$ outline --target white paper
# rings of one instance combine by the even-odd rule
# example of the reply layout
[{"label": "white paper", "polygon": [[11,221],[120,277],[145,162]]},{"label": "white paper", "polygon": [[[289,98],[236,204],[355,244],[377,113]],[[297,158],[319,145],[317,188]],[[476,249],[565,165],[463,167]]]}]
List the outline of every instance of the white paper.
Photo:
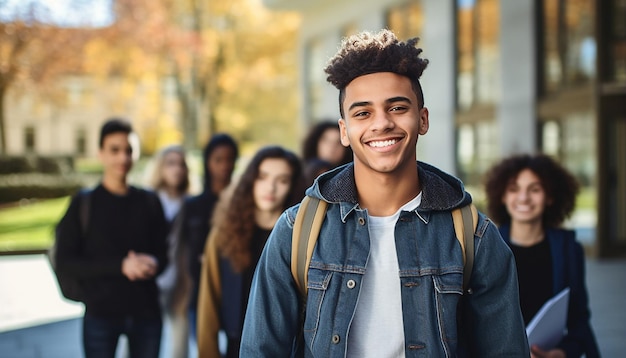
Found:
[{"label": "white paper", "polygon": [[545,350],[553,349],[558,344],[565,334],[569,299],[569,288],[566,288],[546,302],[533,318],[526,328],[529,345],[536,345]]}]

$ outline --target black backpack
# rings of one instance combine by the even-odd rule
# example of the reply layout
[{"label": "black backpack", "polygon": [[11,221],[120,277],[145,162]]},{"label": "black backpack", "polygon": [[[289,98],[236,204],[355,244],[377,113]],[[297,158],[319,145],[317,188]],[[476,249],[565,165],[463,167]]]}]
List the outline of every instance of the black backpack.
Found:
[{"label": "black backpack", "polygon": [[[55,230],[55,239],[53,244],[48,251],[48,258],[57,279],[58,284],[62,294],[66,298],[73,301],[82,302],[84,298],[83,291],[80,280],[73,276],[61,273],[57,270],[57,256],[56,256],[59,237],[58,224]],[[89,220],[89,216],[91,197],[91,189],[83,189],[78,193],[79,201],[79,211],[82,239],[84,239],[87,231]]]}]

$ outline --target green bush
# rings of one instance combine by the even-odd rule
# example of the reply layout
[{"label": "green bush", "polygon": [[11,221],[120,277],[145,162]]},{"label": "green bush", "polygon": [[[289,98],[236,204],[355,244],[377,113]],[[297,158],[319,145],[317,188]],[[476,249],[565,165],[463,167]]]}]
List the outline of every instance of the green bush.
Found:
[{"label": "green bush", "polygon": [[44,199],[57,198],[66,196],[70,196],[77,192],[83,186],[78,184],[75,183],[64,186],[36,186],[30,185],[6,187],[0,187],[0,204],[4,204],[13,202],[17,202],[23,199],[31,199],[35,198],[40,199]]},{"label": "green bush", "polygon": [[61,174],[72,172],[74,167],[74,159],[69,156],[52,156],[48,157],[31,155],[25,156],[0,156],[0,175],[28,173]]}]

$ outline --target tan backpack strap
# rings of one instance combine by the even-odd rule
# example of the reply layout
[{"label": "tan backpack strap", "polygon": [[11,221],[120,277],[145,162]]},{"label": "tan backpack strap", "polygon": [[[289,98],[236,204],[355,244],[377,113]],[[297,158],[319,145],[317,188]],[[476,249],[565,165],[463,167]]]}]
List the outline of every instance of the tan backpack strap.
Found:
[{"label": "tan backpack strap", "polygon": [[478,220],[478,213],[476,208],[472,203],[459,209],[456,209],[452,211],[453,222],[456,236],[462,248],[464,264],[463,281],[463,290],[467,291],[473,268],[474,256],[474,232],[475,232]]},{"label": "tan backpack strap", "polygon": [[325,215],[327,202],[309,196],[305,196],[301,203],[296,216],[292,236],[292,246],[291,269],[292,275],[303,297],[307,295],[308,270],[313,252]]}]

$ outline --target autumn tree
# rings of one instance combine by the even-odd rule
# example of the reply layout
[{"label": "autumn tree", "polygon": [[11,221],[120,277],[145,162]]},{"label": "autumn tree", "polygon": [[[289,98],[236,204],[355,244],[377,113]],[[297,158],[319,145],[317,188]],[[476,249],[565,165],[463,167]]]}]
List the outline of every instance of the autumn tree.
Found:
[{"label": "autumn tree", "polygon": [[[46,84],[59,73],[65,73],[77,71],[80,65],[80,56],[76,56],[85,40],[87,33],[66,28],[51,24],[47,6],[32,4],[27,8],[23,8],[13,13],[3,12],[0,22],[0,153],[6,153],[6,122],[5,99],[10,88],[20,89],[33,88],[34,83],[42,93],[50,89]],[[7,0],[0,0],[0,8],[6,9]]]},{"label": "autumn tree", "polygon": [[[228,131],[244,143],[279,143],[293,148],[297,147],[296,94],[296,63],[294,50],[299,19],[295,14],[269,12],[256,0],[215,1],[211,0],[114,0],[113,5],[114,20],[108,26],[95,28],[71,28],[48,25],[37,16],[26,22],[23,17],[0,25],[0,99],[11,85],[41,84],[58,75],[78,74],[92,80],[98,79],[114,89],[123,113],[123,104],[142,99],[141,114],[132,119],[142,139],[149,138],[149,152],[165,142],[182,140],[187,148],[198,149],[215,131]],[[162,107],[165,99],[162,89],[165,83],[173,83],[177,117],[174,125],[163,118]],[[5,136],[4,119],[0,117],[0,132]]]},{"label": "autumn tree", "polygon": [[[284,142],[287,137],[292,141],[286,145],[295,146],[293,133],[296,125],[295,115],[297,111],[295,94],[296,82],[295,42],[299,19],[295,14],[269,12],[258,1],[244,0],[222,1],[198,0],[161,0],[162,8],[150,10],[160,19],[165,21],[159,29],[160,56],[166,72],[175,82],[185,146],[189,148],[197,148],[209,135],[218,131],[228,131],[247,141]],[[276,139],[270,137],[278,132]],[[276,128],[274,132],[267,130]]]}]

